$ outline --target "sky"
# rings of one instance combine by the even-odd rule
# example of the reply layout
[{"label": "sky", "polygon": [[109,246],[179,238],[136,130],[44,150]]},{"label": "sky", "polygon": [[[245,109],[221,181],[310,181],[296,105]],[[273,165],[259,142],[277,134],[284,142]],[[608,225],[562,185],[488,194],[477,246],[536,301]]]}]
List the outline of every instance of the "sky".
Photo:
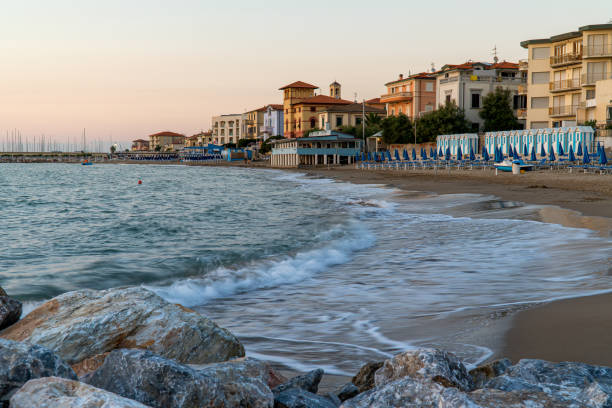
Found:
[{"label": "sky", "polygon": [[612,2],[608,0],[590,0],[582,6],[570,1],[431,1],[382,0],[377,2],[356,0],[263,1],[155,0],[28,0],[18,1],[0,0],[0,140],[9,132],[19,132],[26,137],[45,135],[56,140],[80,137],[85,128],[88,140],[127,142],[159,131],[170,130],[189,135],[208,129],[213,115],[242,112],[272,103],[282,103],[281,86],[299,80],[320,86],[324,94],[328,94],[328,85],[335,80],[342,84],[342,96],[346,99],[369,99],[385,93],[384,83],[396,79],[398,75],[419,72],[446,64],[473,60],[492,61],[492,48],[497,47],[499,59],[511,61],[526,58],[526,51],[519,46],[521,40],[540,38],[576,30],[583,25],[605,23],[612,19]]}]

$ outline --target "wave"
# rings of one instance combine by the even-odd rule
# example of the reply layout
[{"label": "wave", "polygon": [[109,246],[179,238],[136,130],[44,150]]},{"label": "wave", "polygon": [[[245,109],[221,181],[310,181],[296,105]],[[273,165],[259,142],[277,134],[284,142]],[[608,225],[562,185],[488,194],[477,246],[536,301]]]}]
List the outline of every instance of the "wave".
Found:
[{"label": "wave", "polygon": [[190,307],[204,304],[213,299],[228,297],[238,293],[296,283],[309,278],[335,265],[346,263],[351,259],[353,253],[370,247],[375,243],[375,236],[363,226],[355,222],[350,222],[346,225],[337,227],[322,234],[319,238],[323,241],[319,247],[270,261],[256,262],[238,269],[232,269],[224,267],[219,268],[200,278],[192,278],[175,282],[168,286],[144,286],[170,302],[177,303]]}]

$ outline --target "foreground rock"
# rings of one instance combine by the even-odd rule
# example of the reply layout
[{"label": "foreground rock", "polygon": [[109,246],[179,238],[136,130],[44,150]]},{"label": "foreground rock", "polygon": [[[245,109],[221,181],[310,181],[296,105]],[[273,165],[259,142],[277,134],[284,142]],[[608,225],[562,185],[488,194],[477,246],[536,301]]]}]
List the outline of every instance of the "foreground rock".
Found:
[{"label": "foreground rock", "polygon": [[238,361],[233,361],[195,368],[180,364],[172,360],[164,358],[146,350],[130,349],[122,349],[111,352],[98,370],[85,378],[86,382],[94,386],[140,402],[151,406],[168,408],[231,407],[268,408],[273,406],[273,395],[266,383],[270,380],[268,366],[258,361],[249,359]]},{"label": "foreground rock", "polygon": [[272,389],[273,393],[277,394],[285,390],[292,389],[302,389],[311,393],[316,394],[318,391],[318,386],[323,376],[324,372],[322,369],[315,369],[303,375],[298,376],[294,377],[288,381]]},{"label": "foreground rock", "polygon": [[432,381],[446,387],[456,387],[463,391],[470,391],[473,387],[473,383],[471,378],[462,362],[455,355],[436,349],[420,349],[399,354],[390,359],[385,361],[383,365],[375,374],[375,383],[377,387],[398,379],[408,377],[419,380],[428,381]]},{"label": "foreground rock", "polygon": [[77,380],[77,378],[73,370],[68,365],[52,352],[44,347],[0,339],[0,407],[6,406],[10,397],[24,384],[30,380],[43,377],[54,376]]},{"label": "foreground rock", "polygon": [[67,408],[147,408],[147,406],[142,404],[80,382],[56,377],[48,377],[39,379],[31,380],[24,385],[10,400],[11,408],[54,408],[58,407]]},{"label": "foreground rock", "polygon": [[330,399],[323,397],[307,391],[301,388],[290,388],[282,391],[275,395],[275,408],[337,408],[337,405],[333,403]]},{"label": "foreground rock", "polygon": [[8,296],[7,294],[1,286],[0,289],[0,296]]},{"label": "foreground rock", "polygon": [[228,331],[218,326],[212,321],[189,309],[167,302],[151,291],[138,287],[100,291],[84,290],[65,293],[43,304],[17,323],[0,333],[0,337],[8,339],[42,345],[51,349],[71,365],[82,375],[96,368],[104,359],[103,354],[118,348],[136,348],[147,349],[162,356],[186,363],[201,364],[224,361],[232,358],[244,356],[244,349],[240,342]]},{"label": "foreground rock", "polygon": [[352,378],[352,382],[358,389],[360,393],[367,391],[375,387],[375,372],[383,366],[383,362],[369,362],[361,368],[359,372]]},{"label": "foreground rock", "polygon": [[480,366],[473,369],[468,372],[471,377],[475,388],[482,388],[487,381],[491,379],[499,376],[505,373],[505,372],[513,363],[508,359],[501,359]]},{"label": "foreground rock", "polygon": [[22,313],[22,306],[21,302],[10,298],[4,295],[5,296],[0,296],[0,330],[10,326],[18,321]]}]

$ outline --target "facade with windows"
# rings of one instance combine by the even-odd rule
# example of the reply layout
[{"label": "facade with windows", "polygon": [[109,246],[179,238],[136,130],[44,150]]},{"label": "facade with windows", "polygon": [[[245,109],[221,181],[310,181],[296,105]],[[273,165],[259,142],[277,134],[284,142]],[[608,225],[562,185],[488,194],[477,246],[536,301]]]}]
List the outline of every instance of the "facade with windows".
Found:
[{"label": "facade with windows", "polygon": [[185,136],[174,132],[167,131],[163,131],[149,136],[149,146],[150,150],[163,151],[174,151],[182,149],[184,145],[185,141]]},{"label": "facade with windows", "polygon": [[548,156],[552,149],[558,156],[562,151],[567,155],[571,147],[575,155],[579,150],[579,146],[582,146],[582,152],[586,150],[591,153],[595,152],[594,132],[591,127],[579,126],[575,127],[547,128],[490,132],[485,133],[484,144],[490,156],[493,157],[496,147],[500,149],[504,155],[509,153],[511,147],[522,155],[530,155],[533,149],[537,157],[541,157],[541,152]]},{"label": "facade with windows", "polygon": [[528,128],[549,128],[573,126],[583,124],[588,121],[596,121],[597,126],[606,126],[612,120],[609,116],[608,108],[612,107],[612,46],[612,24],[581,26],[578,31],[561,34],[549,38],[524,41],[520,45],[528,51],[528,58],[524,63],[528,78],[528,83],[525,92],[528,100],[527,113]]},{"label": "facade with windows", "polygon": [[246,128],[246,139],[263,139],[262,128],[264,124],[264,114],[266,110],[266,106],[250,111],[246,112],[245,126]]},{"label": "facade with windows", "polygon": [[213,143],[219,145],[223,145],[231,143],[236,144],[238,140],[246,138],[246,114],[228,114],[226,115],[214,116],[211,121],[212,125],[212,135]]},{"label": "facade with windows", "polygon": [[357,154],[361,152],[362,145],[362,141],[354,136],[334,131],[326,130],[328,131],[321,131],[311,132],[308,137],[292,138],[272,141],[273,145],[270,162],[272,167],[295,167],[327,165],[343,165],[352,164]]},{"label": "facade with windows", "polygon": [[324,111],[320,112],[318,116],[318,126],[320,129],[331,130],[338,130],[345,126],[350,126],[361,127],[364,116],[373,115],[381,117],[386,117],[386,110],[370,106],[360,103],[353,103],[349,105],[333,106],[328,108]]},{"label": "facade with windows", "polygon": [[397,116],[401,114],[406,114],[411,119],[423,113],[435,110],[436,106],[436,77],[426,72],[405,77],[401,73],[398,79],[385,84],[388,92],[380,97],[380,102],[386,104],[387,116]]},{"label": "facade with windows", "polygon": [[263,125],[261,131],[264,140],[266,140],[272,136],[283,136],[284,134],[283,117],[284,119],[284,109],[283,105],[272,104],[267,106],[264,114]]},{"label": "facade with windows", "polygon": [[435,74],[436,80],[436,106],[442,106],[452,102],[465,112],[466,119],[472,123],[474,132],[478,132],[482,127],[484,121],[479,114],[482,104],[483,98],[498,87],[510,90],[513,95],[512,106],[520,123],[519,110],[525,107],[526,98],[519,96],[519,86],[524,85],[526,80],[519,70],[519,64],[504,61],[495,63],[475,62],[468,62],[458,65],[445,65]]}]

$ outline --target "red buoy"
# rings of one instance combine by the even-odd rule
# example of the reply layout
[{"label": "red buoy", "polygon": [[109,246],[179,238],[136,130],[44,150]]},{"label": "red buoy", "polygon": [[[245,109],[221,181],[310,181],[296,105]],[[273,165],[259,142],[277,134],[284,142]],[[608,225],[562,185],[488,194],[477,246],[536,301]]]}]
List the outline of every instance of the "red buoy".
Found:
[{"label": "red buoy", "polygon": [[142,184],[142,180],[138,180],[138,184],[141,185]]}]

